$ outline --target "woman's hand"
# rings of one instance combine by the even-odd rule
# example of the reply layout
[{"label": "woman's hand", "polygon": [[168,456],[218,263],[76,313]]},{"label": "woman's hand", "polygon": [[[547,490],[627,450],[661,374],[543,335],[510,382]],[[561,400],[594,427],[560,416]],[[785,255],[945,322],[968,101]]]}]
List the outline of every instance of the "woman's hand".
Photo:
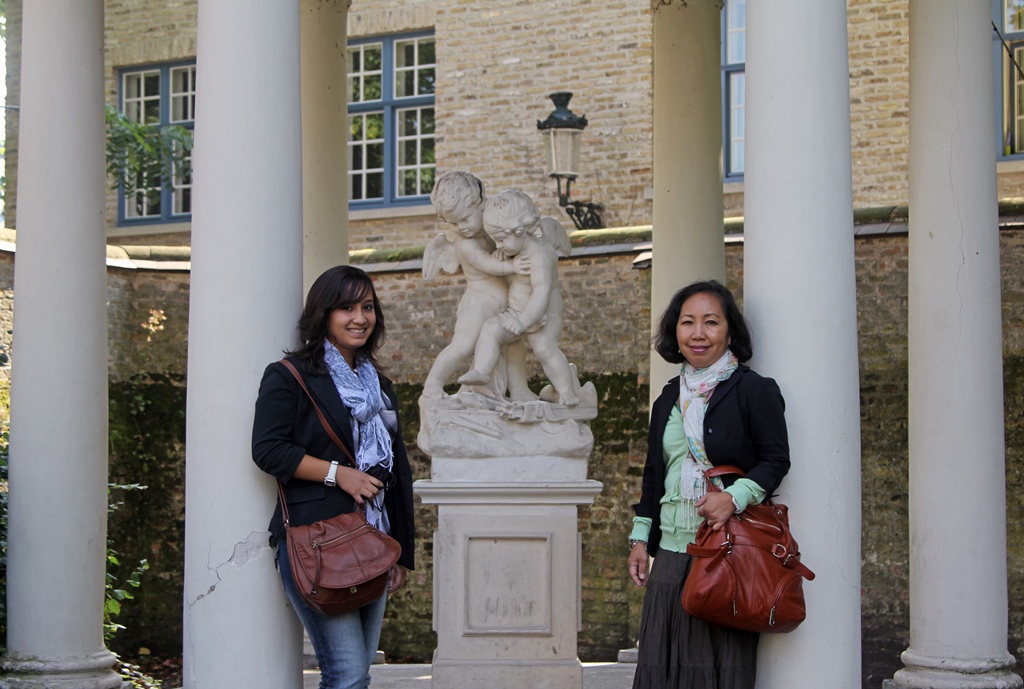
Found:
[{"label": "woman's hand", "polygon": [[393,594],[403,586],[407,578],[407,570],[404,566],[396,564],[390,571],[387,589],[388,594]]},{"label": "woman's hand", "polygon": [[730,494],[723,492],[711,492],[696,501],[697,512],[709,523],[713,531],[719,531],[736,511]]},{"label": "woman's hand", "polygon": [[631,550],[628,561],[629,573],[635,584],[639,587],[645,587],[647,583],[648,567],[649,557],[647,551],[646,543],[642,542],[638,542]]},{"label": "woman's hand", "polygon": [[373,498],[383,487],[383,482],[363,472],[351,467],[339,467],[336,479],[337,485],[352,497],[357,505],[362,505],[365,499]]}]

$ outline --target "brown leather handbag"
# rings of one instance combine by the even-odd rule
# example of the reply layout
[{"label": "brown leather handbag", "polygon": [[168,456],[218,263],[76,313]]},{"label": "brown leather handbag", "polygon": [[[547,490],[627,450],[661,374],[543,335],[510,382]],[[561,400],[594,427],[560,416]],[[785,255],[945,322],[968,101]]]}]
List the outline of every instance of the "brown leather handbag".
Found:
[{"label": "brown leather handbag", "polygon": [[[401,555],[401,546],[397,541],[368,523],[363,510],[343,514],[308,525],[294,526],[290,524],[283,486],[278,482],[279,495],[286,532],[286,544],[292,576],[299,594],[311,608],[329,616],[349,612],[378,599],[387,587],[390,571]],[[308,396],[325,430],[354,468],[355,463],[347,449],[330,426],[299,373],[289,361],[282,360]]]},{"label": "brown leather handbag", "polygon": [[[681,596],[682,607],[690,615],[722,626],[757,632],[791,632],[805,619],[806,613],[802,583],[815,577],[814,573],[801,563],[798,545],[790,532],[787,506],[768,501],[764,504],[748,506],[743,512],[730,518],[718,532],[713,531],[705,520],[698,529],[694,542],[686,547],[693,559]],[[705,472],[707,478],[727,474],[745,475],[742,470],[733,466],[720,466]],[[717,489],[709,481],[709,491]]]}]

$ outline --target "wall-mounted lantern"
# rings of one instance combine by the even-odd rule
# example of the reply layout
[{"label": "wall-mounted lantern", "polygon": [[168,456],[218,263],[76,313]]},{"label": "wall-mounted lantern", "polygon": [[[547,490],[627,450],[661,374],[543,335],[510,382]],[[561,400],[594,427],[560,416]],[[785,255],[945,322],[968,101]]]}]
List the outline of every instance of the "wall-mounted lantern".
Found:
[{"label": "wall-mounted lantern", "polygon": [[[567,108],[573,94],[569,92],[557,92],[550,95],[556,109],[543,121],[538,120],[537,127],[542,133],[549,177],[556,178],[560,206],[564,208],[578,229],[598,229],[604,226],[600,213],[603,209],[603,205],[571,200],[571,184],[579,175],[580,151],[583,131],[588,123],[586,117],[577,115]],[[562,180],[565,180],[565,192],[562,191]]]}]

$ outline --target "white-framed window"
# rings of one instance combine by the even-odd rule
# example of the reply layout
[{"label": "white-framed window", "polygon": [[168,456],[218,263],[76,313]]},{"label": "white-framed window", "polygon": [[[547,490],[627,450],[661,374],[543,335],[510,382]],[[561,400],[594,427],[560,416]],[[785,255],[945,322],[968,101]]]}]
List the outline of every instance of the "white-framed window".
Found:
[{"label": "white-framed window", "polygon": [[722,39],[723,109],[724,174],[727,180],[741,178],[744,172],[745,144],[745,54],[746,0],[726,0],[722,12],[723,41]]},{"label": "white-framed window", "polygon": [[431,32],[362,39],[350,42],[348,50],[348,96],[349,128],[348,158],[350,207],[354,208],[406,205],[428,203],[435,176],[435,146],[434,99],[436,66],[434,37]]},{"label": "white-framed window", "polygon": [[[196,86],[196,67],[194,61],[122,69],[120,73],[120,88],[121,110],[131,121],[158,127],[178,125],[191,130],[194,126]],[[160,179],[150,180],[141,175],[136,181],[136,189],[133,194],[118,193],[118,221],[121,225],[187,221],[191,213],[192,190],[191,171],[175,169],[172,184],[163,184]],[[185,157],[191,162],[191,149]]]}]

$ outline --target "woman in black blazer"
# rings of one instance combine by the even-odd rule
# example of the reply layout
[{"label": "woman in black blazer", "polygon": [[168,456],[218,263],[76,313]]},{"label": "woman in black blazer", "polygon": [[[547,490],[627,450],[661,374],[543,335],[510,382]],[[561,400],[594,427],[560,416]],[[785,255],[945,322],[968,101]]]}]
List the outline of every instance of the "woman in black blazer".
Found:
[{"label": "woman in black blazer", "polygon": [[[292,525],[304,525],[364,506],[368,520],[395,538],[402,547],[401,557],[390,576],[387,594],[402,587],[408,570],[414,568],[414,530],[411,470],[402,438],[397,412],[397,401],[389,380],[379,373],[376,356],[386,337],[384,318],[376,292],[368,275],[356,267],[340,266],[328,270],[312,284],[298,325],[302,345],[286,357],[299,371],[322,412],[357,463],[354,469],[325,431],[307,395],[292,374],[278,361],[267,366],[257,398],[252,441],[254,462],[282,482]],[[329,617],[311,609],[298,594],[291,576],[280,504],[269,523],[273,541],[277,543],[278,566],[286,594],[305,627],[316,652],[321,672],[321,689],[337,689],[369,686],[369,668],[377,649],[387,595],[352,612]]]},{"label": "woman in black blazer", "polygon": [[[749,331],[730,291],[716,281],[695,282],[676,293],[661,318],[654,342],[656,351],[669,362],[683,364],[681,374],[668,382],[653,406],[640,502],[636,503],[628,563],[630,576],[638,586],[646,587],[633,689],[750,689],[754,688],[758,634],[713,625],[685,614],[680,604],[680,593],[691,563],[685,551],[702,520],[718,530],[736,513],[773,495],[790,466],[783,397],[774,380],[760,376],[742,363],[753,355]],[[747,476],[713,479],[721,492],[709,491],[702,471],[718,465],[738,465]],[[649,557],[655,561],[648,575]]]}]

